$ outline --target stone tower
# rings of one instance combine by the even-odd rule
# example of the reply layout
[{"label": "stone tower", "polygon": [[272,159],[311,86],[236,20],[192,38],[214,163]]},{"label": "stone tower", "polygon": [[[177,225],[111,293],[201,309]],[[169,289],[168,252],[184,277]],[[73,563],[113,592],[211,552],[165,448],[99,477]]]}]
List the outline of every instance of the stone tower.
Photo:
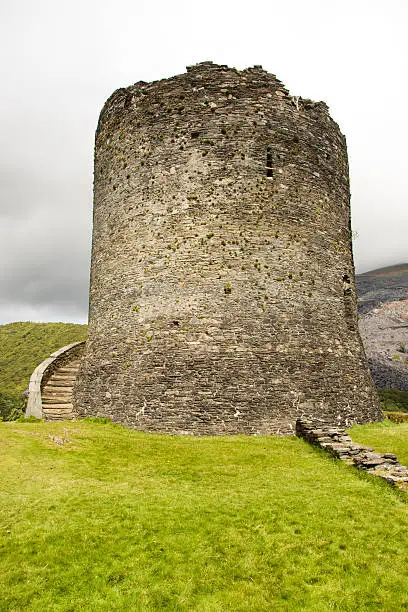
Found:
[{"label": "stone tower", "polygon": [[365,422],[382,418],[357,328],[355,286],[351,247],[348,164],[345,139],[323,103],[292,97],[277,78],[257,66],[242,71],[206,62],[188,68],[185,74],[152,83],[139,82],[112,95],[102,110],[96,135],[94,217],[89,326],[89,338],[74,392],[74,408],[79,415],[108,416],[120,423],[146,431],[202,434],[291,432],[297,415],[317,416],[339,423]]}]

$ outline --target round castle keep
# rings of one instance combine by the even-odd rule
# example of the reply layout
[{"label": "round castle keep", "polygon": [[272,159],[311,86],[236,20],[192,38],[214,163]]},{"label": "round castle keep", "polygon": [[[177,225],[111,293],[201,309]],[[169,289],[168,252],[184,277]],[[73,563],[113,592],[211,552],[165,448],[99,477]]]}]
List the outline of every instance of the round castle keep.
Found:
[{"label": "round castle keep", "polygon": [[114,421],[145,431],[200,434],[259,433],[291,433],[297,416],[318,417],[343,425],[382,418],[357,327],[355,287],[351,246],[348,167],[345,139],[323,103],[291,97],[280,81],[257,66],[242,71],[206,62],[187,69],[187,73],[152,83],[141,82],[115,92],[103,107],[96,135],[94,220],[88,341],[74,392],[74,405],[77,415],[108,416]]}]

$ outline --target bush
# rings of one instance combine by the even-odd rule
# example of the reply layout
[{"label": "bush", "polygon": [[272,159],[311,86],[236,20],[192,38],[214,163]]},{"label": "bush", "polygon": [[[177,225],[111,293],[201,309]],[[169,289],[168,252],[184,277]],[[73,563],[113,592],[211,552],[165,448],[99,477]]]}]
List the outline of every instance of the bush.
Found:
[{"label": "bush", "polygon": [[7,392],[0,391],[0,420],[5,421],[13,421],[18,419],[24,415],[25,407],[25,402],[22,396],[14,395]]},{"label": "bush", "polygon": [[380,398],[380,400],[383,410],[387,411],[396,412],[408,412],[408,391],[401,391],[396,389],[392,389],[380,388],[378,391]]},{"label": "bush", "polygon": [[393,423],[401,423],[408,422],[408,413],[396,412],[384,412],[385,415],[387,419]]}]

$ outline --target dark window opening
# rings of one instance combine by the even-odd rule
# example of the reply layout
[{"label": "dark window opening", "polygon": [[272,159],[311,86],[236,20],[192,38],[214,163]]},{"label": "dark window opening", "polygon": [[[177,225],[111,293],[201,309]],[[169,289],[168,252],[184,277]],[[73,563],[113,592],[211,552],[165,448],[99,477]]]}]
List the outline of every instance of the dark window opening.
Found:
[{"label": "dark window opening", "polygon": [[128,108],[131,104],[133,99],[133,95],[131,93],[127,93],[125,99],[124,104],[124,108]]},{"label": "dark window opening", "polygon": [[343,300],[345,317],[347,325],[350,330],[356,330],[356,317],[355,302],[353,296],[350,278],[348,274],[344,274],[343,279]]},{"label": "dark window opening", "polygon": [[266,175],[267,177],[271,177],[273,176],[272,161],[272,153],[270,148],[268,146],[267,150],[266,169]]},{"label": "dark window opening", "polygon": [[352,292],[351,289],[350,282],[351,284],[350,278],[346,273],[343,277],[343,290],[344,296],[350,296]]}]

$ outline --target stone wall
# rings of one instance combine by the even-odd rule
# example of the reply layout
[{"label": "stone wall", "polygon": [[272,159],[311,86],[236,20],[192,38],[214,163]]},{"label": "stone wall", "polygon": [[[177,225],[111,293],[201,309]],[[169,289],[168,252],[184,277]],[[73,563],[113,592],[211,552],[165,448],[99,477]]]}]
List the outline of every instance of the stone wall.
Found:
[{"label": "stone wall", "polygon": [[74,400],[77,414],[107,416],[123,424],[149,431],[203,434],[240,433],[291,433],[300,414],[322,415],[340,423],[364,422],[382,418],[357,329],[354,273],[351,249],[348,166],[345,139],[323,103],[292,97],[279,80],[258,66],[241,71],[207,62],[188,68],[187,73],[149,84],[141,82],[115,92],[103,107],[96,135],[94,217],[89,328],[89,338],[77,381]]},{"label": "stone wall", "polygon": [[350,437],[344,429],[335,427],[323,421],[315,420],[299,419],[296,423],[296,435],[304,439],[311,444],[319,447],[350,465],[383,479],[403,491],[408,493],[408,467],[400,464],[395,454],[391,453],[377,453],[370,447],[354,443]]}]

